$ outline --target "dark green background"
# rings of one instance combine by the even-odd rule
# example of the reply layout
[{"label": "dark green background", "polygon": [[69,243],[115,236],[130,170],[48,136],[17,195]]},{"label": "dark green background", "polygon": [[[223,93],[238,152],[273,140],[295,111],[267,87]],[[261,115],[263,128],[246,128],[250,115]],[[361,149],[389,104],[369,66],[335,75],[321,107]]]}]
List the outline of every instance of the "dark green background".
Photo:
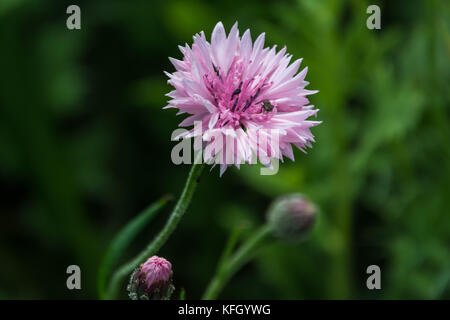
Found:
[{"label": "dark green background", "polygon": [[[204,173],[191,207],[174,234],[159,253],[173,263],[175,286],[186,289],[187,298],[199,298],[212,274],[230,230],[244,226],[246,235],[265,221],[265,210],[274,197],[291,192],[301,192],[316,202],[322,212],[312,236],[300,245],[289,245],[273,240],[259,251],[254,260],[234,277],[220,298],[262,298],[285,299],[325,298],[450,298],[450,133],[449,118],[450,42],[448,1],[226,1],[50,1],[1,0],[0,11],[0,298],[96,298],[95,274],[103,251],[117,231],[132,217],[163,194],[179,195],[189,169],[187,165],[175,166],[171,161],[171,133],[183,117],[175,117],[175,110],[163,110],[169,88],[163,70],[174,71],[167,56],[181,57],[176,45],[192,42],[192,35],[204,29],[208,38],[216,22],[222,20],[227,30],[238,20],[241,32],[250,27],[253,38],[266,31],[266,44],[287,45],[288,51],[308,66],[309,89],[321,90],[310,101],[320,109],[318,118],[324,123],[312,130],[318,140],[306,155],[296,150],[296,161],[283,163],[277,176],[260,176],[258,167],[230,168],[221,179],[217,168]],[[148,243],[170,212],[169,206],[138,238],[123,259],[130,258]],[[365,286],[367,265],[379,264],[382,271],[382,291],[369,291]],[[67,265],[78,264],[82,271],[82,291],[68,291],[65,286]],[[66,26],[68,4],[79,4],[82,15],[82,30],[69,32]],[[382,14],[382,30],[366,29],[367,5],[379,3]]]}]

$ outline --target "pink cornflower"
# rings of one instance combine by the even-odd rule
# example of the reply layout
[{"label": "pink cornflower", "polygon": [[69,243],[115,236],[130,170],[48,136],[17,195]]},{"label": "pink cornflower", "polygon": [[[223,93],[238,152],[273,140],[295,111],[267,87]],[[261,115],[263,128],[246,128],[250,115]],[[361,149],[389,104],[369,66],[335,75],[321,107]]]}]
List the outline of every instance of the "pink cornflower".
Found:
[{"label": "pink cornflower", "polygon": [[178,136],[185,139],[194,137],[201,138],[201,146],[205,151],[204,160],[209,163],[220,164],[222,174],[230,164],[239,167],[241,163],[254,163],[255,157],[267,166],[272,159],[283,160],[283,155],[294,161],[292,144],[304,152],[306,146],[311,147],[314,138],[309,129],[322,122],[305,120],[318,112],[305,96],[318,92],[304,89],[308,82],[304,80],[307,72],[307,67],[297,74],[302,58],[290,63],[292,56],[286,53],[286,46],[277,52],[276,47],[264,48],[264,32],[259,36],[253,44],[249,29],[240,37],[236,22],[227,37],[221,21],[214,27],[210,44],[206,39],[203,31],[193,36],[194,42],[191,49],[187,44],[179,47],[184,56],[182,60],[169,58],[176,70],[173,74],[167,73],[168,82],[176,89],[167,94],[171,99],[165,108],[177,108],[180,114],[186,113],[190,115],[180,123],[180,127],[190,127],[200,122],[200,131],[193,127],[189,132]]}]

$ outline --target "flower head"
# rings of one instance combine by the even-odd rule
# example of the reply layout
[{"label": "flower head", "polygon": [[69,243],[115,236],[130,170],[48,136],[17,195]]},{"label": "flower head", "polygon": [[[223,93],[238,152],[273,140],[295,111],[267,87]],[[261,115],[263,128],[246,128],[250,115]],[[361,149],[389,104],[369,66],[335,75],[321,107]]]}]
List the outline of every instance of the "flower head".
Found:
[{"label": "flower head", "polygon": [[156,256],[150,258],[138,268],[134,271],[130,278],[130,282],[127,288],[130,298],[134,300],[168,300],[174,289],[172,282],[172,266],[170,262],[163,258]]},{"label": "flower head", "polygon": [[268,222],[272,227],[274,233],[278,238],[290,241],[296,241],[304,239],[310,232],[314,226],[317,214],[317,209],[315,205],[306,199],[300,194],[290,194],[279,198],[274,201],[268,211]]},{"label": "flower head", "polygon": [[179,108],[178,114],[190,114],[180,123],[180,127],[192,127],[197,121],[201,123],[200,130],[193,129],[179,137],[184,138],[200,137],[202,142],[200,148],[205,148],[204,161],[221,165],[221,175],[230,164],[238,167],[242,163],[254,163],[255,157],[267,166],[271,159],[283,160],[283,155],[294,161],[294,156],[291,144],[305,152],[305,147],[315,140],[309,129],[321,122],[305,120],[309,117],[316,114],[318,110],[313,108],[306,96],[317,92],[305,89],[307,68],[298,73],[302,58],[290,63],[292,56],[286,53],[286,46],[277,52],[276,47],[264,48],[264,32],[259,36],[253,44],[249,29],[240,37],[236,22],[227,36],[222,23],[218,22],[213,31],[210,44],[206,39],[203,31],[193,37],[193,46],[179,47],[183,55],[183,60],[169,58],[177,70],[173,73],[165,73],[170,78],[167,82],[176,88],[167,95],[171,98],[166,108]]}]

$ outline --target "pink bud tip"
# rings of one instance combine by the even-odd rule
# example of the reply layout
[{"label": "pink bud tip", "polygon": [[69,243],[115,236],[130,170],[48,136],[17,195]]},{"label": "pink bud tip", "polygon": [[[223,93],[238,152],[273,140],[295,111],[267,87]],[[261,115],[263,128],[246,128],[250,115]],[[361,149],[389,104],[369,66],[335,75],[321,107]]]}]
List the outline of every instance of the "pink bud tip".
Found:
[{"label": "pink bud tip", "polygon": [[137,268],[131,276],[129,284],[127,288],[129,292],[129,297],[134,300],[165,300],[169,299],[174,289],[172,282],[172,266],[170,262],[163,258],[157,256],[153,256]]},{"label": "pink bud tip", "polygon": [[172,270],[172,266],[170,262],[163,258],[157,256],[153,256],[146,261],[146,262],[141,265],[141,276],[144,276],[148,291],[151,287],[151,286],[161,281],[165,282],[169,281],[171,276]]}]

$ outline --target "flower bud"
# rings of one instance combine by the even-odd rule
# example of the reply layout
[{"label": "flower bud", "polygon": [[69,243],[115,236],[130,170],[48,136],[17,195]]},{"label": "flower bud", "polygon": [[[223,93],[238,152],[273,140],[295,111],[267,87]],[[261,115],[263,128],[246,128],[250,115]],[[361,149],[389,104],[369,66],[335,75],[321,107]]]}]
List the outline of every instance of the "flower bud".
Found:
[{"label": "flower bud", "polygon": [[135,300],[168,300],[175,288],[172,283],[172,266],[170,262],[163,258],[157,256],[153,256],[134,271],[130,278],[130,281],[127,287],[130,299]]},{"label": "flower bud", "polygon": [[317,209],[315,205],[306,199],[300,194],[290,194],[276,199],[269,208],[268,213],[268,222],[272,227],[274,235],[278,238],[292,242],[303,240],[310,232],[314,226],[317,213]]}]

